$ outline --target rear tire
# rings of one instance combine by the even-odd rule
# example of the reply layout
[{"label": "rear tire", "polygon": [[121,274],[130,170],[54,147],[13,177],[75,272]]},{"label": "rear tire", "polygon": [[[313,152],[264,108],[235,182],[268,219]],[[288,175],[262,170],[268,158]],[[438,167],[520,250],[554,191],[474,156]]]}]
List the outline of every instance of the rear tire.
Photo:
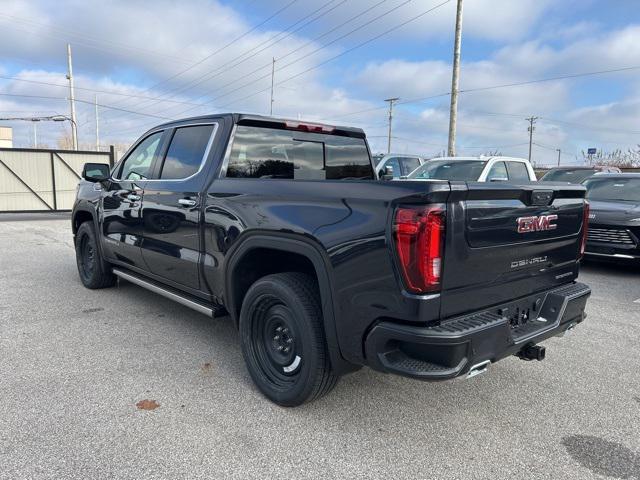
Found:
[{"label": "rear tire", "polygon": [[103,260],[100,254],[94,229],[91,222],[85,222],[80,225],[76,234],[75,244],[77,267],[82,284],[87,288],[92,289],[99,289],[114,286],[117,279],[111,272],[109,264]]},{"label": "rear tire", "polygon": [[314,400],[328,393],[336,384],[339,377],[332,372],[322,322],[322,315],[316,283],[310,276],[300,273],[292,272],[268,275],[255,282],[249,289],[242,304],[239,326],[243,356],[249,372],[255,384],[265,396],[281,406],[292,407]]}]

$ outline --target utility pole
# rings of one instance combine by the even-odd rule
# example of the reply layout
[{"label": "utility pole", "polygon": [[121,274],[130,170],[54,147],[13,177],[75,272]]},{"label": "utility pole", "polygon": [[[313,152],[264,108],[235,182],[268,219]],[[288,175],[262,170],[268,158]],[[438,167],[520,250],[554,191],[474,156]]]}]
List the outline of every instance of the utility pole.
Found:
[{"label": "utility pole", "polygon": [[33,147],[34,149],[37,148],[37,122],[39,122],[41,120],[37,118],[32,118],[34,119],[31,119],[33,126]]},{"label": "utility pole", "polygon": [[385,99],[384,101],[389,103],[388,129],[388,143],[387,154],[391,153],[392,126],[393,112],[393,104],[399,100],[398,96],[393,98]]},{"label": "utility pole", "polygon": [[73,149],[78,150],[77,128],[75,106],[74,84],[73,80],[71,47],[70,44],[67,44],[67,53],[68,73],[66,78],[69,80],[70,96],[70,115],[72,127],[72,135]]},{"label": "utility pole", "polygon": [[528,128],[529,136],[529,152],[528,159],[530,163],[532,158],[532,153],[533,133],[535,129],[534,125],[538,118],[539,117],[533,116],[526,119],[530,124]]},{"label": "utility pole", "polygon": [[272,57],[272,62],[271,83],[271,87],[270,108],[270,116],[274,115],[273,114],[274,94],[274,85],[275,67],[275,63],[276,61],[274,57]]},{"label": "utility pole", "polygon": [[99,121],[98,102],[98,98],[96,93],[95,98],[95,125],[96,147],[96,151],[100,151],[99,130]]},{"label": "utility pole", "polygon": [[558,153],[558,162],[557,164],[559,168],[561,161],[561,149],[557,148],[559,149],[556,149]]},{"label": "utility pole", "polygon": [[459,83],[459,74],[460,66],[461,44],[462,23],[463,5],[463,0],[457,0],[457,6],[454,48],[451,92],[450,115],[448,146],[448,156],[456,156],[456,150],[455,146],[456,142],[457,110]]}]

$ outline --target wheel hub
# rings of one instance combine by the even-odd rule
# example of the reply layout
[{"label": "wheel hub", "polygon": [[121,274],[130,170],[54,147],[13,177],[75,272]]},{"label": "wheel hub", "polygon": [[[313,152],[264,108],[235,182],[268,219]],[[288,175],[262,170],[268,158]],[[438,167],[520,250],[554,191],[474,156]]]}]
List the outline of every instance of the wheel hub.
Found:
[{"label": "wheel hub", "polygon": [[296,371],[301,359],[297,353],[296,335],[290,322],[287,317],[289,312],[284,310],[281,305],[277,305],[270,308],[264,326],[264,343],[267,355],[273,366],[278,370],[287,374],[291,374]]}]

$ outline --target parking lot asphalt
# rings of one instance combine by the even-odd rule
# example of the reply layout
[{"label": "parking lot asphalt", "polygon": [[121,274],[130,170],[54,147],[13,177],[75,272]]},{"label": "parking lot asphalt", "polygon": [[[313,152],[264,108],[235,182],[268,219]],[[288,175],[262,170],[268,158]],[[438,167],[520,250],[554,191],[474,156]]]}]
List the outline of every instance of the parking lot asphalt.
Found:
[{"label": "parking lot asphalt", "polygon": [[[235,329],[227,319],[211,319],[124,281],[116,288],[90,292],[78,280],[68,220],[0,217],[0,479],[52,478],[442,478],[473,479],[531,478],[576,479],[607,478],[640,479],[640,269],[586,264],[579,279],[593,287],[586,321],[567,336],[546,341],[547,359],[543,362],[525,362],[512,357],[493,365],[487,374],[467,380],[439,383],[423,383],[363,369],[342,379],[331,395],[297,409],[285,409],[270,403],[254,388],[244,366]],[[154,400],[160,407],[145,411],[135,406],[142,400]]]}]

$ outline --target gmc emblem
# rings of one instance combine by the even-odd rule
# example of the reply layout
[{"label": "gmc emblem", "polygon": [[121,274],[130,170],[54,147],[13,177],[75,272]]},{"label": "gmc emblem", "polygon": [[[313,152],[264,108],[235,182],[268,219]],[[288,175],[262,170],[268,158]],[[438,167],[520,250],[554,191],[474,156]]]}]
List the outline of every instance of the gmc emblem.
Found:
[{"label": "gmc emblem", "polygon": [[551,215],[547,215],[524,217],[517,218],[517,233],[526,233],[540,231],[555,230],[557,227],[556,223],[551,223],[559,218],[556,214]]}]

